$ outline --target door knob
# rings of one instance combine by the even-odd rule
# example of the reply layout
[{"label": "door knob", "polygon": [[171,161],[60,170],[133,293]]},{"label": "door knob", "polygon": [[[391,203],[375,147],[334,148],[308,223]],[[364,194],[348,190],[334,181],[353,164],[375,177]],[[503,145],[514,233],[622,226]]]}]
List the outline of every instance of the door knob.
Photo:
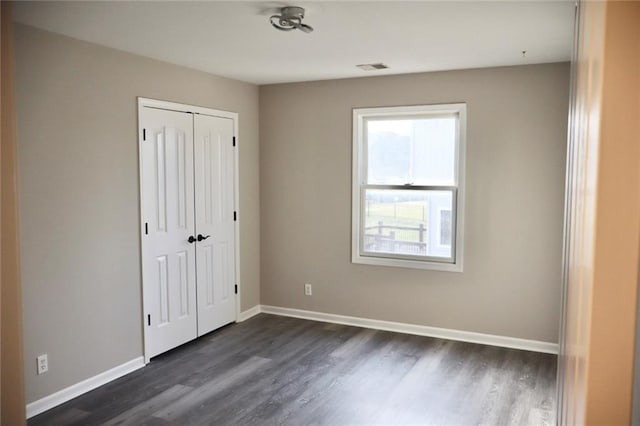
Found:
[{"label": "door knob", "polygon": [[197,241],[202,241],[210,237],[210,235],[204,236],[202,234],[198,234],[197,239]]},{"label": "door knob", "polygon": [[189,236],[188,241],[190,243],[194,243],[196,240],[197,239],[192,236]]}]

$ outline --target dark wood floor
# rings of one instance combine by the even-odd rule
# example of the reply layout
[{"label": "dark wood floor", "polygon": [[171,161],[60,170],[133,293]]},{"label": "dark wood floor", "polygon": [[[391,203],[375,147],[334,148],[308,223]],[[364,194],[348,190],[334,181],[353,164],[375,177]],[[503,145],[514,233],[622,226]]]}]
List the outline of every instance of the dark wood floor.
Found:
[{"label": "dark wood floor", "polygon": [[140,425],[197,425],[204,424],[227,425],[390,424],[487,425],[542,425],[555,423],[555,386],[556,356],[501,348],[261,314],[242,323],[231,325],[158,357],[144,368],[31,419],[29,425],[79,424]]}]

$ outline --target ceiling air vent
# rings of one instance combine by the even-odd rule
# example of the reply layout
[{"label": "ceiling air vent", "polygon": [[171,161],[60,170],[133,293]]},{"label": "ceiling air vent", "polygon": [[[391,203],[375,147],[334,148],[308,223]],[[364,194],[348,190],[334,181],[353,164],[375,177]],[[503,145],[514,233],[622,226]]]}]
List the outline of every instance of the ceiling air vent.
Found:
[{"label": "ceiling air vent", "polygon": [[382,63],[375,63],[371,64],[364,64],[356,65],[356,67],[361,69],[365,71],[380,70],[389,68],[388,66]]}]

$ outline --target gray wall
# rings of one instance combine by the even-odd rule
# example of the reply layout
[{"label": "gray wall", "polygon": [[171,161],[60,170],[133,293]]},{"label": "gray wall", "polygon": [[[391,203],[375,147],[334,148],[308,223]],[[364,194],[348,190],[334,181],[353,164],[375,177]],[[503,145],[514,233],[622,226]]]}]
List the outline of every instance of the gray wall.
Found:
[{"label": "gray wall", "polygon": [[[262,86],[260,90],[261,296],[262,304],[517,337],[557,343],[560,303],[562,226],[569,80],[569,64],[551,64]],[[352,107],[467,102],[466,213],[463,274],[354,264],[350,262],[351,217]],[[303,283],[313,283],[313,296],[304,296]]]},{"label": "gray wall", "polygon": [[[239,112],[239,128],[242,310],[259,304],[259,210],[258,87],[253,85],[226,79],[56,35],[16,24],[18,146],[19,150],[25,357],[27,403],[35,400],[142,355],[141,294],[138,197],[137,96],[142,96]],[[35,373],[35,358],[41,352],[49,355],[49,372],[38,377]]]}]

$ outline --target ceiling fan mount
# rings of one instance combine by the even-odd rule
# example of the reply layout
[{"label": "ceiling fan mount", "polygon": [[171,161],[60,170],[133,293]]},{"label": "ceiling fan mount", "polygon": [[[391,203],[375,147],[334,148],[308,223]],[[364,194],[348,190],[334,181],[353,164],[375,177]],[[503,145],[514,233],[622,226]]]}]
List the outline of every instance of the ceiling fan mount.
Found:
[{"label": "ceiling fan mount", "polygon": [[305,8],[294,6],[288,6],[280,9],[280,14],[271,15],[270,20],[272,26],[281,31],[289,31],[297,29],[310,34],[314,29],[310,26],[301,22],[304,18]]}]

